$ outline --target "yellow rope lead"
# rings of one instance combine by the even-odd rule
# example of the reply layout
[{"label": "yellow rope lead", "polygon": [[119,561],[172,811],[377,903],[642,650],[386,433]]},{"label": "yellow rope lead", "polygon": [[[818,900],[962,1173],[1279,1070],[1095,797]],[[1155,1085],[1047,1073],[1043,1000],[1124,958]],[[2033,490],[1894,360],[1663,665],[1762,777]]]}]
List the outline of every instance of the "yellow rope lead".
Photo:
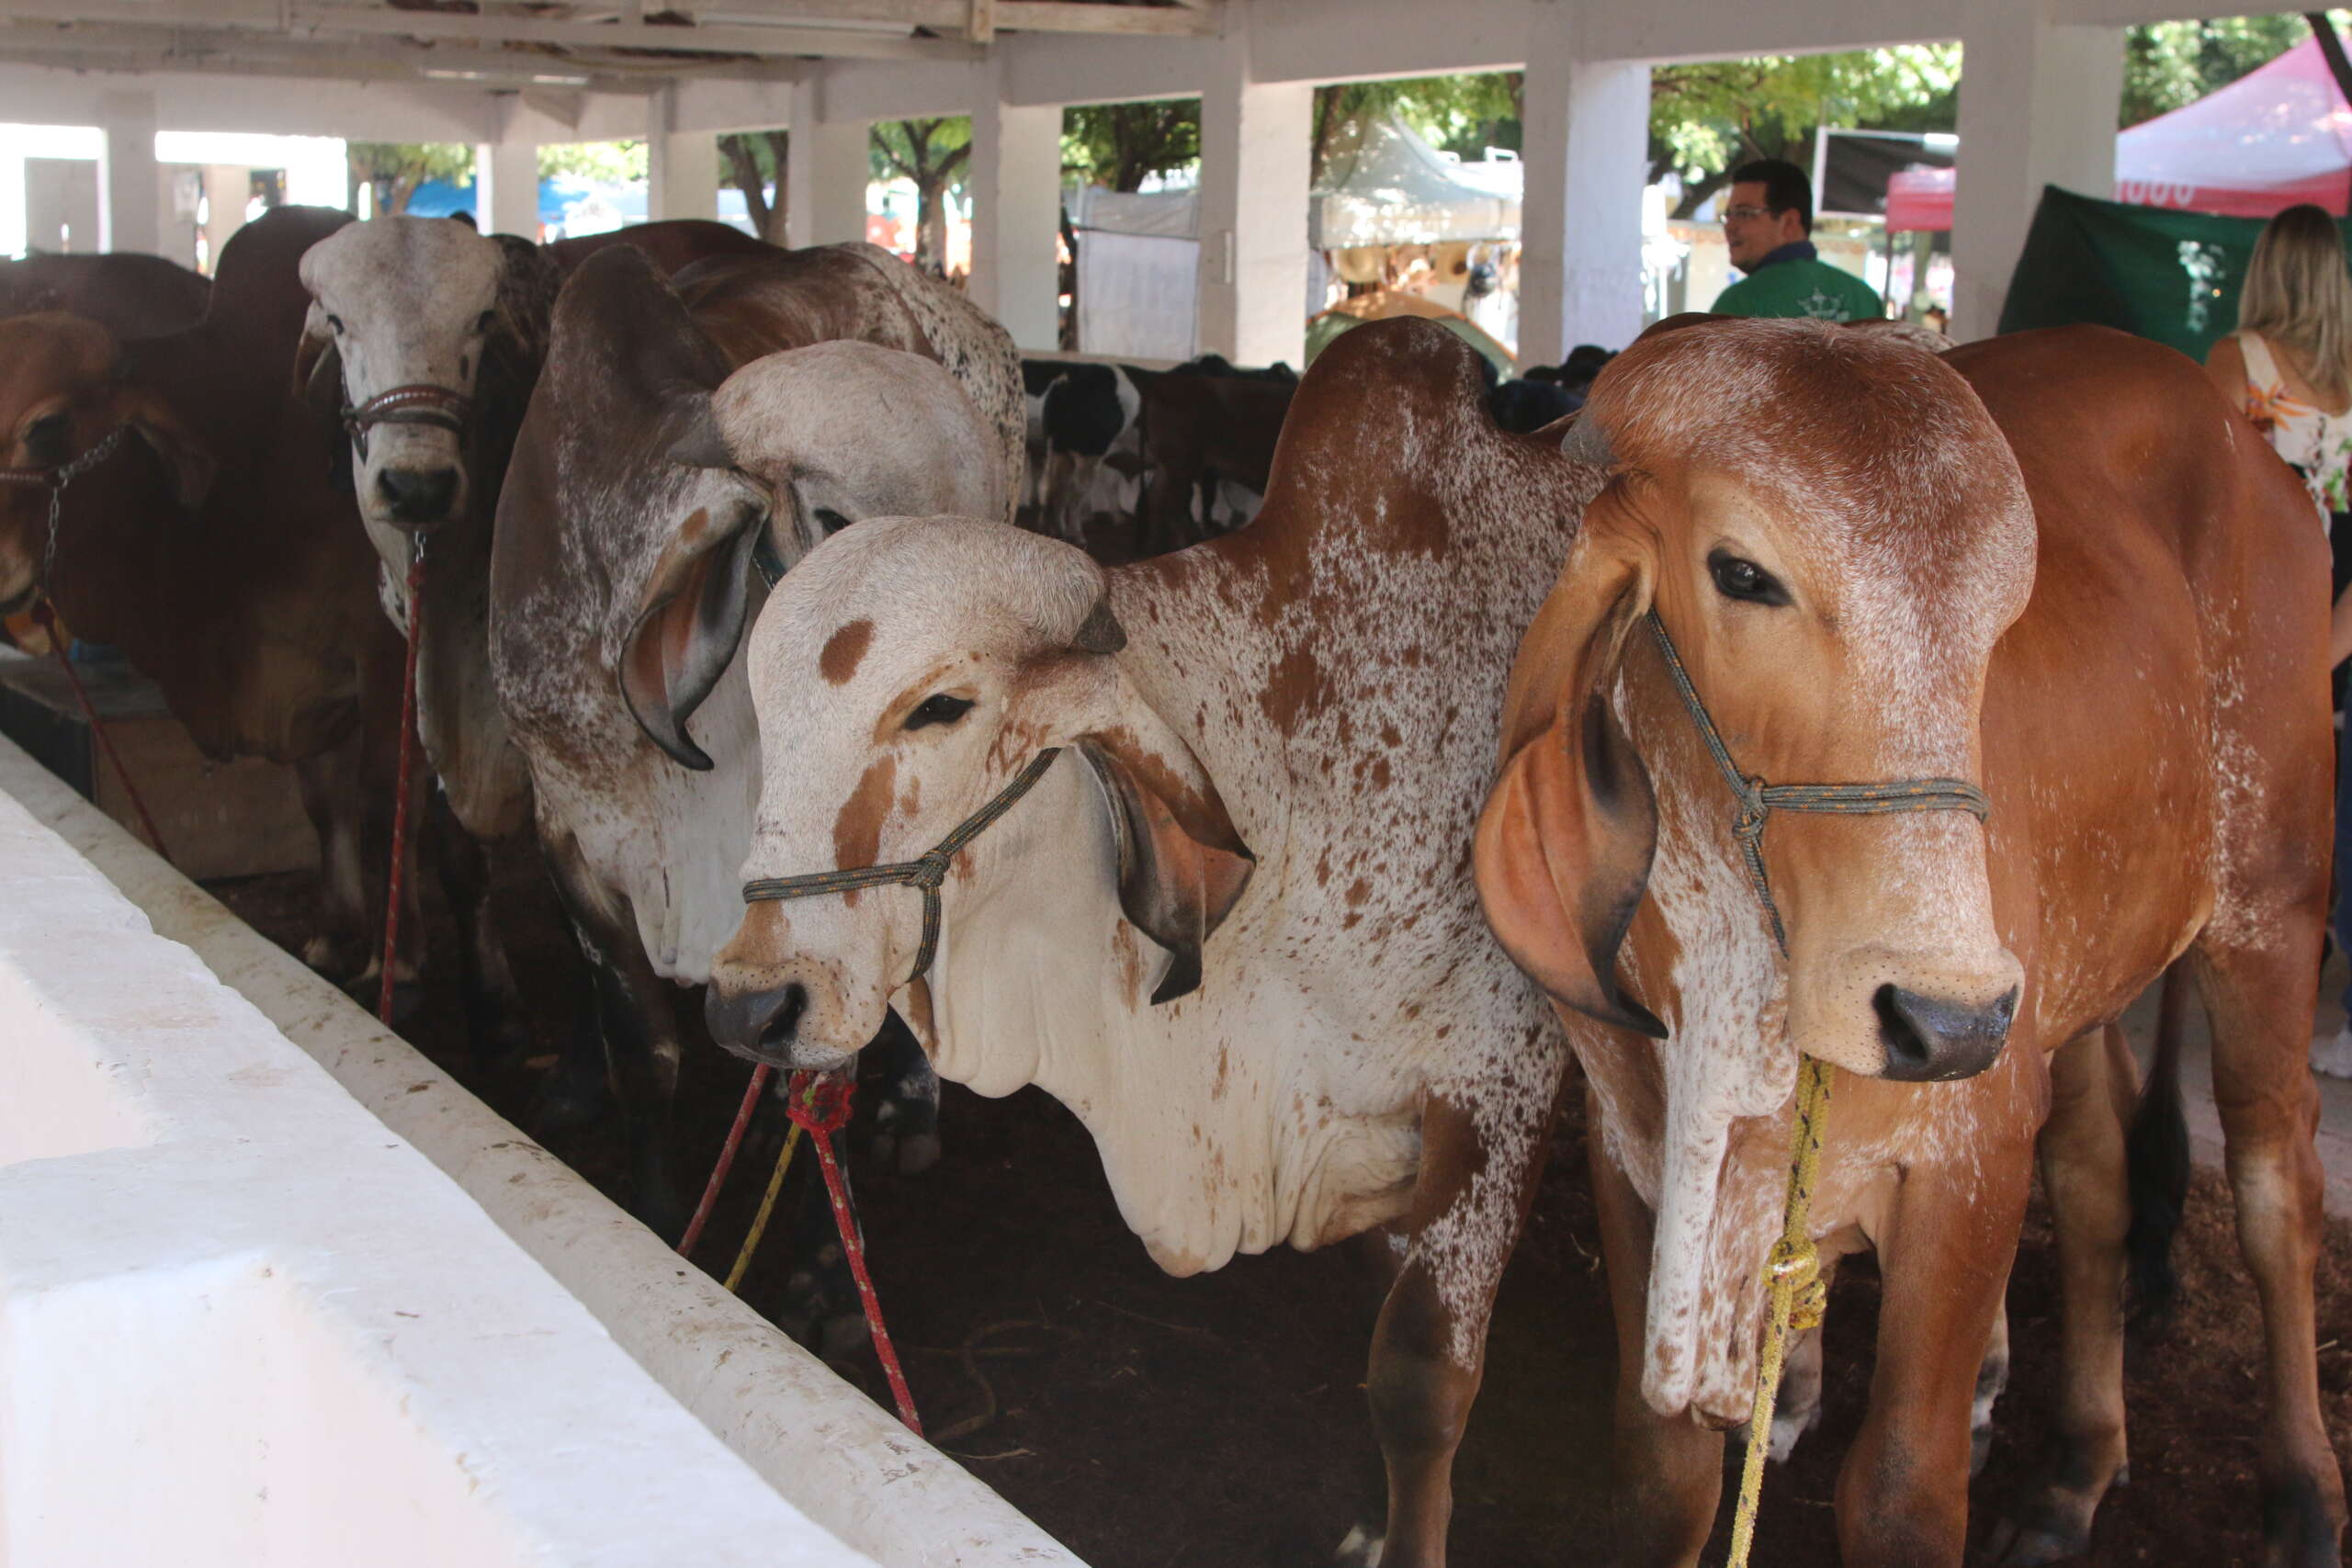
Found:
[{"label": "yellow rope lead", "polygon": [[1802,1057],[1798,1080],[1792,1159],[1782,1235],[1773,1247],[1765,1270],[1769,1304],[1727,1568],[1746,1568],[1752,1545],[1771,1422],[1791,1330],[1801,1332],[1820,1325],[1826,1306],[1826,1288],[1821,1277],[1819,1255],[1810,1235],[1809,1214],[1819,1163],[1823,1126],[1830,1092],[1831,1066],[1810,1056]]},{"label": "yellow rope lead", "polygon": [[803,1128],[797,1121],[792,1125],[745,1240],[724,1282],[724,1289],[734,1293],[759,1246],[777,1199],[791,1160],[802,1136]]}]

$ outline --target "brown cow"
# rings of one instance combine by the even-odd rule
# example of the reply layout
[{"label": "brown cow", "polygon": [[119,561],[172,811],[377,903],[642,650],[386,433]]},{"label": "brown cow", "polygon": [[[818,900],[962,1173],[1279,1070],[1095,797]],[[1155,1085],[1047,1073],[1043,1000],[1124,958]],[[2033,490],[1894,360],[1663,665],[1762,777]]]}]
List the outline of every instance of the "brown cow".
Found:
[{"label": "brown cow", "polygon": [[205,310],[211,286],[204,276],[163,258],[137,253],[107,253],[96,254],[33,254],[18,260],[0,260],[0,318],[42,311],[65,311],[95,320],[122,339],[138,338],[180,330],[198,321]]},{"label": "brown cow", "polygon": [[[1296,384],[1232,376],[1170,374],[1144,379],[1138,425],[1145,468],[1145,492],[1138,513],[1138,550],[1145,555],[1161,554],[1218,532],[1215,520],[1221,479],[1265,494],[1275,448]],[[1193,526],[1195,496],[1199,503],[1199,529]]]},{"label": "brown cow", "polygon": [[259,755],[296,766],[321,842],[324,882],[317,931],[303,956],[330,974],[347,976],[377,964],[368,885],[382,868],[397,744],[401,648],[375,604],[375,560],[321,458],[326,437],[288,391],[285,372],[307,303],[294,271],[304,249],[350,219],[324,209],[281,208],[241,230],[223,249],[207,314],[194,327],[125,347],[98,323],[55,312],[0,321],[0,420],[13,468],[43,476],[86,462],[63,491],[52,559],[49,559],[49,482],[0,485],[0,605],[22,604],[44,584],[66,621],[85,636],[121,647],[209,756]]},{"label": "brown cow", "polygon": [[[2345,1509],[2317,1402],[2312,1289],[2321,1211],[2313,1089],[2303,1063],[2329,844],[2325,552],[2299,485],[2185,358],[2098,328],[2001,337],[1938,359],[1902,344],[1802,322],[1737,321],[1649,336],[1608,368],[1572,443],[1611,463],[1559,582],[1522,645],[1476,860],[1495,931],[1553,997],[1588,1075],[1593,1162],[1621,1340],[1616,1521],[1628,1563],[1694,1562],[1718,1506],[1723,1427],[1745,1416],[1756,1371],[1761,1265],[1781,1224],[1798,1052],[1839,1067],[1811,1226],[1826,1258],[1875,1249],[1884,1283],[1871,1409],[1839,1481],[1838,1535],[1847,1564],[1959,1562],[1965,1536],[1972,1398],[2016,1247],[2038,1133],[2059,1234],[2068,1363],[2057,1461],[2004,1531],[2005,1562],[2046,1562],[2084,1547],[2093,1508],[2123,1463],[2119,1296],[2127,1213],[2119,1108],[2132,1089],[2113,1021],[2184,951],[2205,989],[2244,1247],[2267,1314],[2262,1482],[2272,1563],[2334,1563]],[[1774,816],[1761,854],[1789,941],[1784,959],[1734,841],[1735,799],[1670,679],[1646,613],[1667,629],[1739,771],[1774,784],[1949,778],[1983,783],[1991,815]]]}]

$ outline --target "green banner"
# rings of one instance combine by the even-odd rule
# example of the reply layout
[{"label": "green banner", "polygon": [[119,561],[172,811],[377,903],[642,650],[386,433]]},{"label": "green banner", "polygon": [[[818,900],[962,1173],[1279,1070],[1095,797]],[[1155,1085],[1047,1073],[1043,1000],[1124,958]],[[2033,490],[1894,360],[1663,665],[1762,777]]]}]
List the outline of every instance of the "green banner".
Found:
[{"label": "green banner", "polygon": [[2211,343],[2235,328],[2242,279],[2264,221],[2100,201],[2049,186],[2043,193],[2003,306],[2000,333],[2080,322],[2108,325],[2168,344],[2201,361]]}]

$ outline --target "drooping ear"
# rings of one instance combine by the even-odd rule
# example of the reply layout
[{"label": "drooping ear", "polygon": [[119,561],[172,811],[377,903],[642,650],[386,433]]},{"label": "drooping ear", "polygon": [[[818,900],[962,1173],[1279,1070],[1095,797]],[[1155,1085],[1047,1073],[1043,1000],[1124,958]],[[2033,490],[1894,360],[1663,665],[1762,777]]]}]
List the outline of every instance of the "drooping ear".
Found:
[{"label": "drooping ear", "polygon": [[150,389],[133,386],[125,389],[119,406],[122,424],[141,438],[164,462],[172,475],[175,498],[183,508],[193,512],[204,502],[216,475],[216,462],[208,448],[189,432],[164,400]]},{"label": "drooping ear", "polygon": [[1609,690],[1628,633],[1649,604],[1645,558],[1624,541],[1611,538],[1588,512],[1588,526],[1560,581],[1522,642],[1505,707],[1502,773],[1481,815],[1474,845],[1476,881],[1487,922],[1508,954],[1557,1002],[1607,1023],[1663,1039],[1666,1029],[1652,1013],[1619,990],[1617,955],[1645,886],[1657,842],[1657,807],[1649,775],[1610,707]]},{"label": "drooping ear", "polygon": [[345,495],[356,493],[351,440],[341,421],[344,403],[343,367],[323,308],[314,301],[309,309],[296,357],[293,375],[293,391],[325,438],[329,470],[335,491]]},{"label": "drooping ear", "polygon": [[1224,804],[1188,747],[1156,719],[1140,729],[1123,726],[1086,739],[1080,747],[1106,790],[1118,849],[1118,884],[1123,912],[1127,919],[1171,954],[1170,962],[1150,999],[1156,1005],[1195,991],[1202,979],[1202,949],[1240,897],[1254,870],[1255,857],[1235,829]]},{"label": "drooping ear", "polygon": [[625,703],[646,735],[680,764],[695,771],[709,771],[715,763],[687,734],[684,724],[714,688],[734,656],[748,620],[755,552],[769,513],[748,499],[724,525],[697,511],[667,546],[650,578],[623,647],[617,676]]}]

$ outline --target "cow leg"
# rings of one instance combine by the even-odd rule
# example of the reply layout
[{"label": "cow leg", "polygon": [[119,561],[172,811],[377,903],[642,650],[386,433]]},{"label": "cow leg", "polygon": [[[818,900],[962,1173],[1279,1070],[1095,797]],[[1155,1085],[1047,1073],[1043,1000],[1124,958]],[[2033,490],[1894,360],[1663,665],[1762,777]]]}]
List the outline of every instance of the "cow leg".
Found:
[{"label": "cow leg", "polygon": [[492,905],[490,863],[487,849],[458,824],[444,793],[436,784],[432,793],[431,840],[436,874],[448,902],[459,933],[461,995],[466,1014],[469,1044],[478,1066],[502,1066],[520,1058],[529,1048],[530,1037],[523,1006]]},{"label": "cow leg", "polygon": [[2320,942],[2319,910],[2314,908],[2265,915],[2264,947],[2233,947],[2216,941],[2210,930],[2194,947],[2211,1023],[2214,1093],[2222,1125],[2241,1250],[2259,1292],[2267,1342],[2262,1386],[2267,1415],[2260,1452],[2267,1562],[2274,1568],[2338,1563],[2346,1508],[2341,1475],[2323,1422],[2317,1386],[2313,1274],[2322,1232],[2322,1173],[2313,1141],[2318,1111],[2317,1089],[2306,1064],[2311,1002],[2309,955]]},{"label": "cow leg", "polygon": [[2007,1566],[2053,1562],[2087,1551],[2095,1510],[2126,1466],[2122,1292],[2126,1236],[2131,1222],[2124,1140],[2136,1074],[2120,1028],[2111,1025],[2070,1042],[2051,1059],[2051,1111],[2038,1143],[2042,1182],[2052,1213],[2061,1290],[2062,1371],[2055,1450],[2042,1473],[2022,1491],[1992,1537],[1992,1561]]},{"label": "cow leg", "polygon": [[1786,1462],[1797,1442],[1818,1423],[1820,1416],[1825,1368],[1821,1329],[1817,1326],[1793,1337],[1787,1351],[1768,1440],[1768,1458],[1774,1463]]},{"label": "cow leg", "polygon": [[[1406,1226],[1408,1250],[1374,1327],[1366,1388],[1387,1477],[1388,1505],[1382,1568],[1442,1568],[1452,1502],[1451,1466],[1483,1375],[1486,1337],[1495,1294],[1525,1217],[1546,1153],[1564,1048],[1556,1045],[1537,1093],[1495,1096],[1491,1111],[1430,1090],[1422,1109],[1420,1167]],[[1539,1035],[1528,1053],[1540,1063],[1544,1043]]]},{"label": "cow leg", "polygon": [[647,961],[625,902],[596,898],[587,886],[586,873],[572,857],[551,846],[548,857],[592,979],[597,1023],[609,1078],[619,1103],[632,1173],[632,1212],[650,1229],[672,1242],[683,1234],[687,1217],[670,1169],[673,1114],[681,1050],[671,987]]},{"label": "cow leg", "polygon": [[1992,1416],[1996,1404],[2005,1391],[2010,1373],[2010,1357],[2008,1318],[2005,1308],[1996,1317],[1985,1355],[1980,1364],[1971,1416],[1971,1448],[1970,1471],[1972,1477],[1980,1473],[1989,1455],[1994,1431]]},{"label": "cow leg", "polygon": [[1618,1374],[1613,1411],[1613,1483],[1611,1499],[1613,1531],[1621,1568],[1683,1568],[1697,1562],[1713,1525],[1721,1497],[1725,1437],[1683,1416],[1662,1416],[1649,1405],[1642,1392],[1648,1280],[1654,1244],[1655,1214],[1608,1154],[1601,1107],[1588,1094],[1589,1158],[1617,1337]]},{"label": "cow leg", "polygon": [[353,981],[370,964],[370,920],[367,897],[368,879],[363,858],[363,820],[366,810],[361,781],[364,738],[356,732],[330,750],[294,764],[303,806],[319,840],[320,871],[313,931],[300,954],[308,965],[338,984]]},{"label": "cow leg", "polygon": [[1973,1165],[1987,1174],[1978,1179],[1945,1165],[1917,1165],[1904,1180],[1887,1232],[1878,1242],[1883,1284],[1870,1410],[1843,1466],[1836,1494],[1842,1561],[1851,1568],[1959,1567],[1966,1538],[1972,1409],[1985,1347],[1999,1315],[2030,1179],[2030,1153],[2020,1134],[2014,1145],[1996,1136],[1984,1138]]},{"label": "cow leg", "polygon": [[942,1149],[938,1130],[941,1082],[930,1060],[914,1035],[894,1010],[887,1014],[881,1030],[859,1057],[861,1068],[874,1076],[876,1089],[871,1152],[877,1164],[893,1165],[900,1175],[916,1175],[936,1164]]}]

